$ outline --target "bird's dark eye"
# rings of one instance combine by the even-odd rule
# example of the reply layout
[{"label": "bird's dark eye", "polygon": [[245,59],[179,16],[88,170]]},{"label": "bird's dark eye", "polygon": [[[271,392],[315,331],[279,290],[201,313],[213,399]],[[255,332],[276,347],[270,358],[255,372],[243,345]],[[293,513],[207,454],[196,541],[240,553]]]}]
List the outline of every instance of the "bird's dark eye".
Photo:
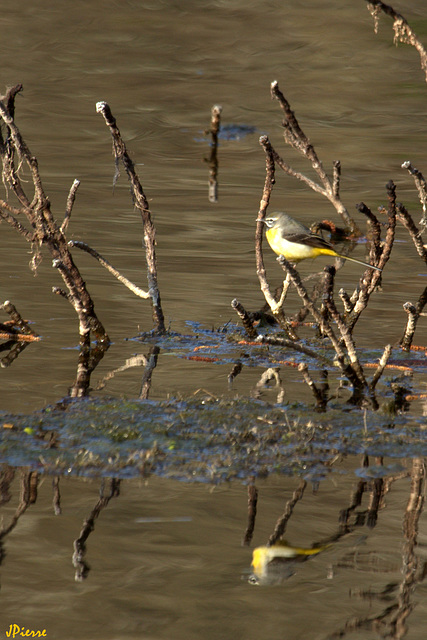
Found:
[{"label": "bird's dark eye", "polygon": [[264,222],[265,222],[266,226],[269,227],[269,228],[273,226],[275,222],[275,219],[273,218],[266,218]]}]

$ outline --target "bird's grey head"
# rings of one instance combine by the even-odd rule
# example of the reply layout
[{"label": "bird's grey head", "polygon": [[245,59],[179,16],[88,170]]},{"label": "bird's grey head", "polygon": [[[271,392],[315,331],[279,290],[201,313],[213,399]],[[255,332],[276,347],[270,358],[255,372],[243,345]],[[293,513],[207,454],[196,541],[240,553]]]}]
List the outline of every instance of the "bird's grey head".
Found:
[{"label": "bird's grey head", "polygon": [[264,222],[268,228],[272,228],[278,224],[276,223],[282,222],[286,223],[292,220],[286,213],[280,212],[273,212],[273,213],[268,216],[268,217],[264,219]]}]

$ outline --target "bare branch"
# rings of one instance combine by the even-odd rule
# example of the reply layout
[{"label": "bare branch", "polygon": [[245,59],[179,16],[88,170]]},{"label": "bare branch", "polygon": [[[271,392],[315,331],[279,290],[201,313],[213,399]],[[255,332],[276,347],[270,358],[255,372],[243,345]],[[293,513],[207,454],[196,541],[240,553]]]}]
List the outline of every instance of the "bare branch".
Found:
[{"label": "bare branch", "polygon": [[[0,200],[0,216],[18,231],[26,240],[34,243],[36,253],[30,264],[35,265],[40,256],[39,249],[42,244],[50,251],[54,264],[58,267],[70,291],[68,298],[72,303],[79,318],[79,325],[85,337],[92,330],[97,340],[107,344],[109,340],[104,328],[95,313],[93,302],[79,271],[72,259],[65,236],[56,222],[52,213],[49,199],[44,191],[38,168],[37,159],[32,155],[21,134],[14,120],[14,100],[16,93],[22,89],[22,85],[18,85],[7,92],[6,99],[0,102],[0,116],[6,126],[7,137],[0,136],[0,152],[3,168],[3,177],[5,184],[9,186],[23,206],[21,211]],[[23,189],[15,168],[14,160],[16,153],[20,161],[27,164],[31,172],[34,194],[31,202]],[[33,233],[26,229],[15,217],[23,213],[33,228]]]},{"label": "bare branch", "polygon": [[254,340],[258,337],[258,333],[254,327],[250,319],[249,315],[242,305],[237,299],[233,299],[231,303],[232,308],[234,309],[242,321],[242,323],[250,340]]},{"label": "bare branch", "polygon": [[209,184],[208,197],[210,202],[214,203],[218,201],[218,160],[217,156],[218,142],[218,135],[220,127],[222,107],[219,105],[213,105],[211,112],[211,123],[210,128],[206,133],[210,133],[212,138],[210,158],[204,160],[209,163]]},{"label": "bare branch", "polygon": [[[35,189],[35,196],[40,206],[46,201],[38,168],[38,164],[36,158],[32,156],[28,147],[24,141],[19,130],[16,125],[13,118],[2,101],[0,101],[0,115],[8,128],[15,147],[19,155],[19,157],[25,160],[32,174],[33,182]],[[28,206],[30,201],[25,197],[24,205]]]},{"label": "bare branch", "polygon": [[421,67],[425,74],[427,83],[427,52],[422,44],[404,17],[399,13],[394,10],[391,6],[384,3],[380,0],[369,0],[368,4],[368,8],[374,19],[374,30],[376,34],[378,31],[379,16],[381,11],[388,15],[393,19],[394,41],[395,45],[399,42],[412,45],[418,51],[420,58]]},{"label": "bare branch", "polygon": [[60,229],[62,233],[66,233],[65,232],[68,226],[77,191],[80,185],[80,180],[75,179],[70,189],[67,200],[66,205],[66,209],[64,219]]},{"label": "bare branch", "polygon": [[7,299],[1,306],[5,312],[9,315],[13,323],[13,325],[17,327],[26,334],[28,334],[34,337],[38,337],[38,335],[31,327],[28,322],[23,319],[21,315],[17,310],[15,306]]},{"label": "bare branch", "polygon": [[333,178],[332,191],[335,198],[339,198],[340,183],[341,171],[341,164],[339,160],[335,160],[333,164]]},{"label": "bare branch", "polygon": [[255,249],[257,272],[261,289],[267,302],[270,307],[273,314],[280,325],[292,339],[297,339],[282,309],[283,300],[281,299],[278,304],[271,292],[267,281],[262,249],[264,220],[275,180],[275,174],[274,151],[267,136],[265,135],[260,137],[259,141],[264,150],[266,157],[266,174],[263,193],[257,218],[257,223],[255,237]]},{"label": "bare branch", "polygon": [[110,130],[113,141],[113,148],[116,160],[122,162],[130,181],[132,194],[135,206],[140,212],[143,224],[145,252],[147,265],[147,275],[150,295],[153,307],[153,317],[156,327],[156,331],[160,333],[166,332],[165,325],[157,279],[157,267],[155,247],[156,241],[156,233],[154,225],[152,221],[148,202],[131,159],[128,153],[113,115],[109,106],[106,102],[98,102],[96,105],[96,111],[102,114],[106,123]]},{"label": "bare branch", "polygon": [[[367,269],[362,277],[360,281],[359,286],[350,299],[354,304],[353,310],[346,319],[346,323],[350,330],[352,331],[359,317],[368,304],[370,296],[381,281],[381,271]],[[389,259],[394,241],[396,221],[396,188],[393,181],[389,181],[386,186],[389,201],[388,216],[388,226],[380,257],[377,263],[378,268],[382,270]],[[379,240],[377,237],[372,244],[377,245],[379,250]],[[376,236],[378,229],[376,224],[374,227],[374,233]],[[358,205],[359,209],[363,205]]]},{"label": "bare branch", "polygon": [[280,337],[273,337],[260,335],[257,337],[257,341],[261,344],[265,344],[284,347],[285,348],[292,349],[298,352],[316,360],[327,366],[333,366],[334,362],[330,359],[325,357],[318,351],[313,350],[298,342]]},{"label": "bare branch", "polygon": [[334,165],[334,176],[332,182],[325,171],[317,153],[300,126],[294,112],[291,109],[289,103],[279,88],[277,80],[271,83],[271,94],[273,98],[277,99],[285,115],[285,119],[283,123],[285,141],[310,161],[311,165],[318,176],[322,186],[319,185],[303,175],[296,172],[283,162],[282,166],[276,158],[274,159],[284,171],[303,181],[315,191],[327,197],[352,233],[356,235],[360,234],[356,224],[349,214],[346,208],[339,197],[339,164],[337,160]]},{"label": "bare branch", "polygon": [[296,171],[285,162],[273,148],[273,154],[274,160],[286,174],[303,182],[314,191],[328,198],[328,192],[317,183],[298,171]]},{"label": "bare branch", "polygon": [[406,328],[403,336],[399,343],[402,349],[408,351],[411,347],[417,324],[420,317],[427,302],[427,286],[419,297],[416,306],[409,302],[407,302],[402,306],[408,315]]},{"label": "bare branch", "polygon": [[377,265],[382,252],[381,241],[381,225],[378,219],[365,203],[356,204],[356,208],[368,218],[368,225],[369,229],[368,236],[370,242],[369,263]]},{"label": "bare branch", "polygon": [[382,356],[380,360],[377,368],[369,385],[370,391],[374,391],[377,383],[381,377],[387,364],[392,352],[392,345],[388,344],[385,348]]},{"label": "bare branch", "polygon": [[427,250],[422,240],[421,236],[421,232],[416,226],[411,216],[405,207],[400,203],[397,204],[398,219],[405,227],[410,235],[415,247],[418,254],[427,264]]},{"label": "bare branch", "polygon": [[347,354],[352,368],[363,387],[366,387],[367,385],[363,370],[356,352],[356,346],[351,331],[337,310],[333,297],[333,293],[335,273],[335,267],[325,267],[324,271],[325,275],[325,286],[324,303],[330,315],[337,326],[346,348]]},{"label": "bare branch", "polygon": [[0,201],[0,218],[6,222],[25,238],[29,242],[34,242],[34,234],[24,227],[20,221],[19,221],[12,215],[7,211],[2,211],[1,208],[6,208],[7,203]]},{"label": "bare branch", "polygon": [[324,389],[319,389],[316,385],[311,376],[308,370],[308,367],[306,363],[301,363],[297,369],[302,373],[304,381],[308,385],[312,392],[314,396],[316,402],[316,406],[318,410],[322,411],[326,410],[327,401],[327,397]]},{"label": "bare branch", "polygon": [[413,176],[415,184],[419,194],[419,196],[423,211],[423,217],[421,222],[422,226],[427,227],[427,186],[426,181],[422,173],[416,168],[412,165],[410,161],[406,161],[401,164],[402,168],[406,168],[411,175]]},{"label": "bare branch", "polygon": [[104,258],[99,253],[84,242],[71,240],[67,243],[71,247],[76,247],[90,254],[105,268],[115,277],[136,295],[142,298],[146,299],[150,298],[150,294],[132,283],[132,282],[125,277]]}]

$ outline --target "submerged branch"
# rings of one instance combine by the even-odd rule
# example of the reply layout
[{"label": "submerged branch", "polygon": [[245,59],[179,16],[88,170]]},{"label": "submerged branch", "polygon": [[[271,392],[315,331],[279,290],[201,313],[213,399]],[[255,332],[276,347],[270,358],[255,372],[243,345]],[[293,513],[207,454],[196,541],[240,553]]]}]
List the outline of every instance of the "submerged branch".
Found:
[{"label": "submerged branch", "polygon": [[331,359],[325,357],[317,350],[311,349],[298,342],[284,338],[259,335],[256,340],[258,344],[263,344],[283,347],[294,350],[315,360],[325,365],[332,367],[334,363]]},{"label": "submerged branch", "polygon": [[326,411],[327,401],[327,396],[328,386],[323,386],[319,389],[309,373],[307,363],[301,363],[298,368],[298,369],[302,374],[304,381],[308,385],[312,392],[316,402],[316,406],[317,410],[322,411]]},{"label": "submerged branch", "polygon": [[232,308],[234,309],[242,321],[242,323],[250,340],[254,340],[258,337],[258,333],[254,327],[248,313],[243,306],[237,299],[233,299],[231,303]]},{"label": "submerged branch", "polygon": [[376,386],[384,371],[392,352],[392,347],[389,343],[385,348],[382,356],[380,360],[377,368],[369,385],[370,390],[373,392]]}]

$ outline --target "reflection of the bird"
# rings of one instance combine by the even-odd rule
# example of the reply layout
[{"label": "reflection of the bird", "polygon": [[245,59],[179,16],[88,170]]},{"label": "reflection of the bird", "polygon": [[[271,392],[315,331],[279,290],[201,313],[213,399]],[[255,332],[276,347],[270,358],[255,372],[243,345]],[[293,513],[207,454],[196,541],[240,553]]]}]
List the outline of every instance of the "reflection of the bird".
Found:
[{"label": "reflection of the bird", "polygon": [[289,545],[286,541],[282,540],[270,546],[261,546],[254,549],[252,559],[252,566],[253,572],[249,579],[250,584],[263,585],[275,585],[280,584],[292,576],[296,571],[297,564],[307,561],[311,557],[316,555],[326,549],[329,545],[308,548],[296,547]]}]

